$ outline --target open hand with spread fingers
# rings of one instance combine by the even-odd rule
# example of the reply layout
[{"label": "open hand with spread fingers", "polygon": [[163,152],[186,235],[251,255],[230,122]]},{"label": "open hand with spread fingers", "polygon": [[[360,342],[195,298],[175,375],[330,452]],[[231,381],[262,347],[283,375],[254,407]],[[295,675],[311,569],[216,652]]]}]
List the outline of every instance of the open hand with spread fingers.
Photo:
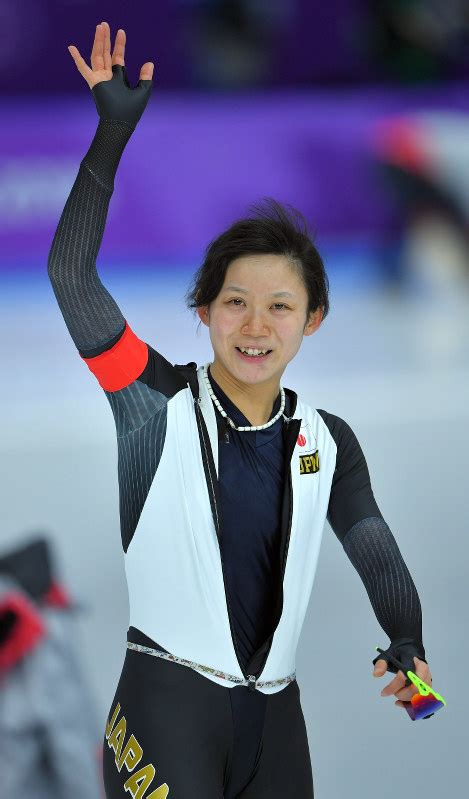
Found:
[{"label": "open hand with spread fingers", "polygon": [[151,94],[154,66],[153,62],[145,62],[140,71],[140,78],[136,87],[131,87],[127,75],[124,58],[126,41],[125,30],[119,29],[116,35],[113,52],[111,57],[111,42],[110,29],[107,22],[97,24],[91,56],[91,69],[87,64],[76,47],[72,44],[68,48],[80,74],[85,78],[92,92],[100,118],[104,120],[112,120],[123,121],[135,126],[143,113]]}]

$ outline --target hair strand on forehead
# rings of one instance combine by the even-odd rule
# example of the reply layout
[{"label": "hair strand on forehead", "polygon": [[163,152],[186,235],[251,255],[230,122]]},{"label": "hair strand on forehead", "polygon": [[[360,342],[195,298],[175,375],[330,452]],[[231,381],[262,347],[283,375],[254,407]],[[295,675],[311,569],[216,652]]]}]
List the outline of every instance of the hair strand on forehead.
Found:
[{"label": "hair strand on forehead", "polygon": [[203,262],[195,273],[192,283],[185,296],[186,306],[194,311],[198,307],[208,305],[216,299],[220,292],[224,283],[227,270],[232,261],[239,257],[258,254],[272,254],[285,256],[297,269],[308,295],[307,320],[312,312],[322,307],[322,321],[329,313],[329,282],[321,256],[313,243],[313,236],[302,213],[290,205],[284,205],[272,198],[268,197],[249,206],[250,215],[234,222],[231,226],[210,242],[206,248]]}]

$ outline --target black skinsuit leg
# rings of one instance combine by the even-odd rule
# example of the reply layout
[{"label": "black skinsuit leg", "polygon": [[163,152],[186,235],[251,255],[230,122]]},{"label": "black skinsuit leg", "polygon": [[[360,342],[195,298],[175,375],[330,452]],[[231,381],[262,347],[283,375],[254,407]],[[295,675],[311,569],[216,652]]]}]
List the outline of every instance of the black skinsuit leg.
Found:
[{"label": "black skinsuit leg", "polygon": [[[128,649],[123,668],[110,710],[103,742],[103,773],[107,799],[142,799],[283,799],[292,795],[297,799],[313,799],[313,780],[305,724],[301,707],[298,684],[295,680],[277,693],[266,695],[243,686],[224,687],[187,666]],[[130,640],[149,645],[150,639],[133,633]]]}]

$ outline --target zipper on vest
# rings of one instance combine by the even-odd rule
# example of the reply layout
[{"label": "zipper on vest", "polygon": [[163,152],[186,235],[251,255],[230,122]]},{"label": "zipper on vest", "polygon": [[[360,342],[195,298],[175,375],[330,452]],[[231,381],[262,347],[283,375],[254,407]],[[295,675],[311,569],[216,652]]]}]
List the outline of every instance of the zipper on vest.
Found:
[{"label": "zipper on vest", "polygon": [[248,685],[248,689],[253,691],[256,690],[256,683],[257,677],[254,675],[247,675]]},{"label": "zipper on vest", "polygon": [[[281,572],[280,584],[283,592],[283,583],[291,534],[293,507],[293,493],[291,473],[291,457],[288,461],[289,497],[289,518],[287,532],[287,538],[285,548],[285,552]],[[263,658],[256,675],[257,680],[260,676],[264,668],[272,646],[275,629],[270,642],[270,644]],[[289,425],[292,418],[286,420],[287,430],[289,429]],[[280,621],[281,615],[277,623],[276,629]]]},{"label": "zipper on vest", "polygon": [[227,605],[228,614],[232,643],[240,669],[244,677],[248,682],[249,688],[255,691],[256,683],[256,675],[246,675],[243,668],[240,657],[234,628],[232,621],[231,608],[226,583],[221,541],[220,521],[219,517],[213,480],[217,476],[212,474],[210,467],[209,453],[205,439],[204,430],[205,425],[200,408],[201,398],[194,398],[194,403],[199,430],[201,434],[204,448],[205,459],[210,479],[210,493],[213,501],[212,506],[212,514],[214,509],[214,518],[217,536],[219,543],[220,560],[221,560],[225,597]]},{"label": "zipper on vest", "polygon": [[284,576],[285,572],[288,553],[291,534],[292,519],[293,507],[293,493],[291,471],[289,468],[289,517],[287,537],[284,558],[282,566],[281,579],[281,583],[283,587]]},{"label": "zipper on vest", "polygon": [[[197,423],[202,437],[207,467],[210,479],[210,484],[209,488],[212,499],[212,513],[214,517],[219,547],[226,602],[227,606],[232,641],[235,653],[242,673],[248,683],[248,688],[252,690],[256,690],[256,682],[259,678],[263,670],[272,646],[273,636],[271,642],[259,668],[255,674],[246,675],[241,663],[232,621],[231,610],[226,584],[221,542],[220,522],[219,518],[214,485],[210,468],[209,456],[205,439],[204,430],[205,425],[200,407],[202,401],[201,397],[196,397],[194,401]],[[281,584],[283,592],[283,582],[291,534],[293,507],[293,494],[291,472],[291,456],[288,462],[289,486],[289,517],[285,550],[281,573]],[[287,432],[291,421],[297,421],[291,417],[286,419]]]}]

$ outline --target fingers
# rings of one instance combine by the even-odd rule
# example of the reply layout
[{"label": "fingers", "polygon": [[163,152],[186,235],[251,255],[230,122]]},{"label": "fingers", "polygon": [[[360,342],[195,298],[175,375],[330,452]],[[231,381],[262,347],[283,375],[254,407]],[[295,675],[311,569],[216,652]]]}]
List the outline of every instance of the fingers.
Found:
[{"label": "fingers", "polygon": [[112,69],[111,55],[110,50],[111,46],[110,33],[110,28],[108,22],[102,22],[101,25],[103,29],[104,33],[104,46],[103,50],[104,64],[104,69],[111,71]]},{"label": "fingers", "polygon": [[[405,686],[406,677],[400,669],[395,678],[380,692],[383,697],[394,693],[398,700],[409,701],[414,694],[419,692],[417,687],[413,685]],[[415,674],[430,686],[432,685],[432,677],[428,666],[429,665],[414,656],[415,670]]]},{"label": "fingers", "polygon": [[[110,51],[111,43],[110,27],[106,21],[97,25],[91,54],[91,70],[74,45],[68,47],[79,71],[91,87],[101,78],[94,73],[99,72],[107,72],[112,73],[112,67],[115,63],[125,67],[125,57],[126,35],[124,29],[118,29],[115,40],[112,56]],[[140,71],[140,80],[153,80],[154,62],[145,62]]]},{"label": "fingers", "polygon": [[78,70],[88,83],[88,84],[92,83],[93,79],[93,73],[84,60],[75,46],[71,45],[68,48],[71,55],[74,60]]},{"label": "fingers", "polygon": [[[428,664],[415,658],[416,666],[415,672],[418,677],[431,687],[432,685],[432,676],[429,669]],[[402,688],[394,693],[399,700],[409,701],[414,694],[418,692],[418,687],[411,685]]]},{"label": "fingers", "polygon": [[381,692],[381,696],[386,696],[398,692],[404,686],[406,681],[406,677],[400,669],[397,674],[394,678],[388,685],[383,688]]},{"label": "fingers", "polygon": [[117,31],[112,58],[112,65],[117,64],[124,66],[125,64],[125,53],[126,35],[124,29],[120,29]]},{"label": "fingers", "polygon": [[98,24],[96,27],[95,37],[91,54],[91,63],[93,71],[99,71],[104,70],[104,47],[105,31],[102,24]]},{"label": "fingers", "polygon": [[405,701],[410,701],[411,697],[416,693],[418,693],[418,689],[413,685],[403,687],[394,691],[394,693],[397,699]]},{"label": "fingers", "polygon": [[155,65],[151,62],[146,62],[142,67],[140,73],[140,79],[143,80],[151,80],[153,76],[154,66]]}]

